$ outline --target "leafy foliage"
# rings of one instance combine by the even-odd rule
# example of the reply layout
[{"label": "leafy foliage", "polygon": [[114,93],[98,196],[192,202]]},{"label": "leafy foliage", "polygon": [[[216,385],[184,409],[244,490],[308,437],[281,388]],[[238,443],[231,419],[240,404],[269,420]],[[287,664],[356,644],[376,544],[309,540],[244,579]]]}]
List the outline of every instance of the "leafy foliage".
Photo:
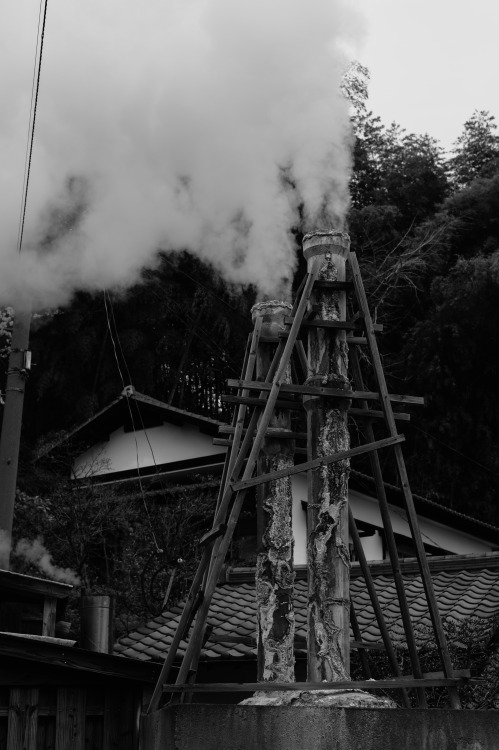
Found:
[{"label": "leafy foliage", "polygon": [[[497,619],[471,617],[459,622],[451,618],[444,619],[443,624],[453,666],[455,670],[469,669],[473,678],[479,678],[479,682],[461,684],[458,690],[463,709],[499,709],[499,652],[497,648],[496,639],[498,624]],[[421,626],[416,634],[420,645],[418,653],[423,673],[442,672],[442,664],[435,644],[433,630],[429,627]],[[370,651],[368,659],[373,679],[388,679],[393,677],[385,652]],[[448,696],[446,688],[433,688],[426,691],[429,708],[448,708]],[[397,649],[398,661],[402,674],[412,674],[412,669],[407,649],[402,647]],[[352,663],[352,679],[363,679],[360,661],[355,653]],[[393,691],[392,699],[400,704],[400,695]],[[411,699],[415,706],[415,699],[413,695]]]},{"label": "leafy foliage", "polygon": [[499,137],[496,133],[497,127],[494,116],[486,111],[477,111],[465,122],[463,131],[454,145],[454,154],[450,162],[453,186],[458,190],[468,186],[479,177],[488,176],[498,170],[499,150]]},{"label": "leafy foliage", "polygon": [[[115,595],[116,635],[120,635],[162,611],[166,593],[169,606],[184,595],[198,563],[198,540],[210,526],[217,490],[217,481],[205,480],[180,487],[166,486],[142,492],[132,486],[124,490],[97,485],[89,479],[78,482],[50,471],[38,483],[44,486],[44,494],[34,495],[18,490],[13,535],[13,549],[21,538],[26,540],[23,555],[17,554],[12,557],[16,571],[36,575],[44,574],[73,583],[74,576],[78,576],[82,588],[89,593],[105,593]],[[41,565],[27,552],[35,542],[50,552],[50,568],[44,560]],[[77,586],[69,613],[77,631],[79,590]]]}]

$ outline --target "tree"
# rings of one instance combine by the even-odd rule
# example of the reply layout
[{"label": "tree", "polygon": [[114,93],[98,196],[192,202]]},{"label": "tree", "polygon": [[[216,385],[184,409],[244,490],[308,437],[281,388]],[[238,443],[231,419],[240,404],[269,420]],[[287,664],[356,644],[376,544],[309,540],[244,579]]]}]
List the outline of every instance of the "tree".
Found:
[{"label": "tree", "polygon": [[[98,485],[91,475],[79,480],[69,480],[66,472],[60,473],[61,465],[31,465],[32,473],[38,473],[37,485],[44,488],[40,494],[28,494],[23,486],[17,493],[13,535],[13,570],[79,584],[89,593],[107,593],[115,596],[116,630],[117,636],[161,612],[166,594],[170,605],[184,595],[198,564],[198,539],[209,529],[219,482],[210,478],[199,478],[181,487],[166,484],[156,479],[153,490],[144,479],[141,487],[129,486],[116,488]],[[74,628],[78,630],[78,601],[79,589],[78,585],[68,613]]]},{"label": "tree", "polygon": [[453,155],[449,162],[453,187],[458,190],[470,185],[477,178],[483,176],[490,176],[499,169],[499,137],[496,133],[497,127],[494,116],[488,112],[475,110],[470,119],[465,122],[463,131],[454,144]]},{"label": "tree", "polygon": [[71,305],[34,321],[31,344],[35,366],[29,384],[25,409],[25,437],[34,442],[50,431],[65,430],[87,419],[118,396],[126,384],[133,384],[137,390],[166,402],[173,391],[173,405],[213,417],[223,414],[221,399],[227,377],[239,377],[247,336],[251,326],[250,308],[255,298],[254,289],[237,289],[227,284],[207,265],[184,252],[178,255],[163,255],[156,269],[144,271],[142,282],[121,293],[76,294]]}]

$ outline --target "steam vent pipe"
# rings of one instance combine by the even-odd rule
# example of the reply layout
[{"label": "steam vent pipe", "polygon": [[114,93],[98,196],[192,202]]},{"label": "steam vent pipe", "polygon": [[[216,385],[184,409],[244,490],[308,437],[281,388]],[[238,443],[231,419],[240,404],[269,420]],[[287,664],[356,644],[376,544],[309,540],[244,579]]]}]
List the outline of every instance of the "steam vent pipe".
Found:
[{"label": "steam vent pipe", "polygon": [[[349,679],[349,608],[348,489],[349,461],[345,460],[308,472],[307,548],[308,564],[308,680],[316,682]],[[303,398],[307,413],[308,461],[349,449],[350,442],[347,421],[348,399],[316,397]],[[310,327],[308,334],[308,385],[345,389],[349,389],[346,334],[344,330]],[[303,250],[309,271],[319,267],[318,281],[344,281],[346,257],[349,251],[350,242],[348,234],[333,231],[308,233],[303,240]],[[346,319],[346,292],[316,285],[310,301],[319,320],[337,321]]]},{"label": "steam vent pipe", "polygon": [[[256,580],[258,664],[258,681],[294,682],[294,630],[293,587],[294,581],[293,560],[292,507],[291,479],[289,476],[257,486],[257,503],[258,543]],[[284,318],[290,315],[291,306],[287,302],[267,301],[256,304],[252,309],[253,320],[260,316],[263,320],[256,361],[257,379],[265,379],[277,346],[279,332],[285,331]],[[258,474],[267,474],[293,465],[294,446],[290,440],[273,437],[272,433],[288,431],[291,427],[289,410],[275,409],[258,460]],[[291,382],[291,372],[289,366],[283,382]]]}]

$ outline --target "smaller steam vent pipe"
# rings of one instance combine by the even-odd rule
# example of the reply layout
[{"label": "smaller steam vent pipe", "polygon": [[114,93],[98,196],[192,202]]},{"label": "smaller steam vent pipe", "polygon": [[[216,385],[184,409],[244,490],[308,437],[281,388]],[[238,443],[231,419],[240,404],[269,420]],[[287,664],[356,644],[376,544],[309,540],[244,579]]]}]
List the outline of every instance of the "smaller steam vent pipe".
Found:
[{"label": "smaller steam vent pipe", "polygon": [[80,615],[81,619],[80,632],[80,647],[91,651],[111,654],[113,649],[113,639],[114,601],[112,596],[106,595],[87,595],[83,593],[81,597],[80,606]]},{"label": "smaller steam vent pipe", "polygon": [[[294,682],[294,644],[295,622],[293,599],[294,572],[293,567],[292,496],[291,476],[260,484],[257,490],[257,517],[258,533],[256,578],[257,624],[257,678],[259,682]],[[266,378],[278,344],[278,334],[286,332],[285,317],[290,315],[292,307],[289,303],[277,300],[268,300],[255,305],[252,310],[252,319],[262,318],[261,338],[258,348],[256,363],[256,373],[258,381]],[[291,418],[289,410],[275,408],[258,460],[258,472],[265,475],[294,465],[294,445],[291,440],[275,437],[271,433],[291,431]],[[283,382],[291,382],[291,365],[288,365]]]}]

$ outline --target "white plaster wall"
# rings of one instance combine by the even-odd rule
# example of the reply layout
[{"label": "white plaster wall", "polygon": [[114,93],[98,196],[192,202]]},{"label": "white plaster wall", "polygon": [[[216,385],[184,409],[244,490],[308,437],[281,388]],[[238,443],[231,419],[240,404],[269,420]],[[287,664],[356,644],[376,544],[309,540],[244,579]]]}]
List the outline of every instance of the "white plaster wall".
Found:
[{"label": "white plaster wall", "polygon": [[213,445],[211,436],[200,432],[196,426],[187,424],[179,426],[166,423],[161,426],[125,433],[123,426],[111,434],[109,441],[97,444],[77,458],[74,463],[73,470],[76,476],[96,475],[133,469],[149,467],[160,464],[204,457],[224,452],[224,448]]},{"label": "white plaster wall", "polygon": [[[464,532],[453,529],[423,517],[418,516],[423,542],[456,554],[479,554],[493,551],[494,547],[489,543]],[[294,554],[294,562],[298,565],[306,564],[306,512],[302,507],[302,501],[307,501],[307,486],[306,475],[300,474],[292,476],[293,505],[293,529],[295,541]],[[377,500],[354,490],[349,490],[349,500],[355,519],[371,524],[381,529],[383,525]],[[362,537],[362,546],[368,560],[383,560],[383,549],[381,535],[377,533],[373,536]],[[392,524],[394,532],[410,538],[411,534],[404,510],[390,505]]]}]

